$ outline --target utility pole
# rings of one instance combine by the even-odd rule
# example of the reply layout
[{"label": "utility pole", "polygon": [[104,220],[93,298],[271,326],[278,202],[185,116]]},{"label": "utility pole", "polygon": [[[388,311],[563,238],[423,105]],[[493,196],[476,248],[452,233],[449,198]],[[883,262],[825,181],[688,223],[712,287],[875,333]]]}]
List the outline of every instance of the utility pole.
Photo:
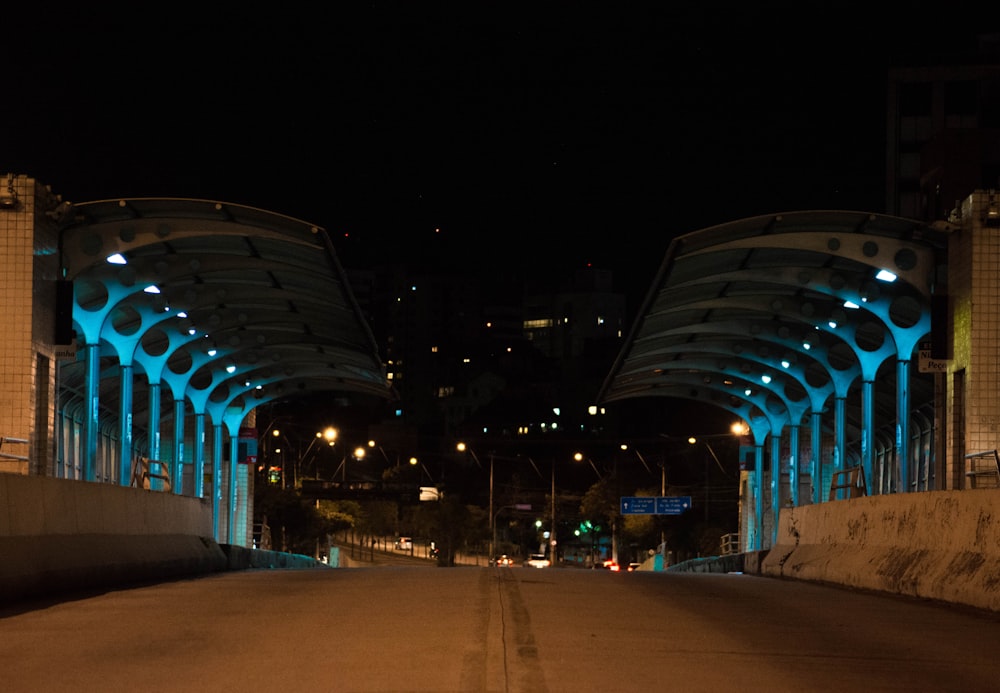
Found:
[{"label": "utility pole", "polygon": [[551,526],[549,543],[550,551],[550,565],[554,567],[556,563],[557,540],[556,535],[556,496],[555,473],[555,461],[553,458],[551,477]]}]

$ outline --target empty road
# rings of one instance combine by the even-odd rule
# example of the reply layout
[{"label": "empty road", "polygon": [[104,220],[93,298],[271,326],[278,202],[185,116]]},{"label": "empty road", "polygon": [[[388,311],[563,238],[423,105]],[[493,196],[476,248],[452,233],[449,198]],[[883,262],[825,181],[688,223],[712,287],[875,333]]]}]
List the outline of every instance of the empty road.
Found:
[{"label": "empty road", "polygon": [[979,691],[998,690],[995,644],[1000,642],[1000,616],[990,613],[755,576],[485,567],[395,567],[235,572],[105,593],[60,603],[23,605],[0,612],[0,668],[4,692],[37,691],[242,691],[494,691],[498,692],[593,691]]}]

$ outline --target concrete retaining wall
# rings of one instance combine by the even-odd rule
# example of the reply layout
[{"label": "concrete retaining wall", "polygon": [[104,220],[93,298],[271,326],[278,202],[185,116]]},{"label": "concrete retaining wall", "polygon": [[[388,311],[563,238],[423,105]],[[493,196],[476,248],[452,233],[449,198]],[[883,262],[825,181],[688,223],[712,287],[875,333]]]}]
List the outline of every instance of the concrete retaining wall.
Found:
[{"label": "concrete retaining wall", "polygon": [[825,503],[780,511],[778,540],[760,562],[761,575],[817,581],[967,605],[1000,612],[1000,489],[980,489],[888,495]]},{"label": "concrete retaining wall", "polygon": [[113,587],[137,582],[166,580],[227,569],[227,556],[213,539],[210,501],[160,492],[68,480],[0,473],[0,602]]}]

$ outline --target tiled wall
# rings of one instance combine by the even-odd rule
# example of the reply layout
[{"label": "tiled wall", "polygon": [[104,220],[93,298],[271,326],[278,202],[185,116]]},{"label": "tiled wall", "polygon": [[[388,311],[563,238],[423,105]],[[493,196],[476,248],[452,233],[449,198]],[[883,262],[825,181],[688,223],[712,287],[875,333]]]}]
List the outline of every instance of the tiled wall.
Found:
[{"label": "tiled wall", "polygon": [[949,245],[948,287],[952,313],[952,356],[946,383],[948,456],[946,470],[947,488],[965,488],[966,455],[1000,448],[1000,418],[997,405],[1000,390],[1000,227],[987,222],[987,212],[992,202],[1000,206],[1000,198],[989,192],[976,192],[962,203],[962,229],[952,234]]},{"label": "tiled wall", "polygon": [[15,205],[0,207],[0,292],[4,306],[3,337],[0,341],[0,437],[30,440],[28,445],[5,442],[0,448],[0,452],[31,457],[32,463],[0,457],[0,471],[17,473],[48,474],[52,464],[54,447],[50,434],[54,413],[55,366],[53,361],[54,289],[59,267],[56,225],[46,213],[59,201],[46,187],[23,175],[11,177],[5,174],[0,179],[0,193],[7,198],[16,197]]}]

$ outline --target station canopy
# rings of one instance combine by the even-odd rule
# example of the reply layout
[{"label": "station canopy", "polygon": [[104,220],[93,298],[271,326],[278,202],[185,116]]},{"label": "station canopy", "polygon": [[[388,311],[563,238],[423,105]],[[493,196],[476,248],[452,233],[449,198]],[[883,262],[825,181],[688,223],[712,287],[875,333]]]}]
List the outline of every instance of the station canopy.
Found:
[{"label": "station canopy", "polygon": [[[75,204],[60,237],[64,281],[71,282],[74,296],[73,319],[78,350],[76,360],[61,361],[59,375],[61,406],[84,412],[88,365],[79,350],[85,345],[99,345],[99,396],[101,412],[109,412],[108,425],[117,417],[122,378],[135,373],[131,410],[138,427],[147,423],[149,384],[157,384],[179,401],[187,401],[189,412],[206,413],[218,425],[224,416],[242,416],[259,404],[316,392],[342,393],[388,399],[393,398],[375,342],[326,231],[314,225],[267,211],[221,202],[186,199],[122,199]],[[164,421],[173,418],[169,407],[163,407]]]},{"label": "station canopy", "polygon": [[931,338],[932,296],[945,293],[946,232],[913,220],[853,211],[802,211],[743,219],[677,237],[670,245],[621,350],[597,397],[601,404],[633,398],[659,396],[706,402],[736,415],[755,427],[757,438],[790,425],[806,424],[811,411],[822,411],[825,431],[833,427],[834,402],[843,397],[846,441],[859,441],[865,423],[862,384],[868,382],[872,388],[871,419],[877,442],[892,446],[896,433],[899,363],[907,364],[909,415],[933,422],[934,380],[918,368],[920,350]]}]

